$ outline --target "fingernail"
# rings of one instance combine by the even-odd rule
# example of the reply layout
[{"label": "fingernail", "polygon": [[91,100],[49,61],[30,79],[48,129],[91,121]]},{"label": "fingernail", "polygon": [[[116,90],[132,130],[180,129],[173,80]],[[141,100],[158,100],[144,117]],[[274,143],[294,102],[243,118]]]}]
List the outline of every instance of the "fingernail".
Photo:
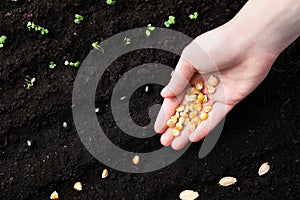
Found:
[{"label": "fingernail", "polygon": [[194,133],[190,135],[189,138],[190,141],[193,142],[195,138],[196,134],[195,135]]},{"label": "fingernail", "polygon": [[163,96],[167,94],[168,92],[168,90],[166,86],[164,89],[163,87],[163,89],[160,94],[162,95],[160,96]]}]

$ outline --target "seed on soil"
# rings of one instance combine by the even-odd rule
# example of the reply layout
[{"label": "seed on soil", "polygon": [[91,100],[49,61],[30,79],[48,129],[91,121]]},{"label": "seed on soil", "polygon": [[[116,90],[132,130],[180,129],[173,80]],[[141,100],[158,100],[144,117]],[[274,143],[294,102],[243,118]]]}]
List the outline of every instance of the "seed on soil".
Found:
[{"label": "seed on soil", "polygon": [[65,128],[69,127],[68,126],[67,122],[63,122],[63,127]]},{"label": "seed on soil", "polygon": [[55,191],[50,195],[50,199],[52,200],[56,200],[59,199],[59,196],[57,192]]},{"label": "seed on soil", "polygon": [[218,85],[219,82],[218,78],[212,75],[211,75],[207,82],[208,86],[210,86],[214,87],[214,86]]},{"label": "seed on soil", "polygon": [[109,173],[107,169],[104,169],[102,173],[102,179],[106,178],[107,177]]},{"label": "seed on soil", "polygon": [[203,112],[200,114],[200,118],[202,122],[203,121],[207,119],[208,117],[208,113],[207,112]]},{"label": "seed on soil", "polygon": [[237,179],[233,177],[226,177],[222,178],[219,182],[219,185],[226,187],[234,184],[237,182]]},{"label": "seed on soil", "polygon": [[258,172],[259,176],[261,176],[267,173],[268,173],[269,169],[270,171],[270,166],[268,162],[263,164],[262,164],[259,169]]},{"label": "seed on soil", "polygon": [[121,101],[126,99],[126,96],[124,96],[120,98]]},{"label": "seed on soil", "polygon": [[98,107],[96,108],[95,109],[96,114],[97,113],[100,112],[100,108]]},{"label": "seed on soil", "polygon": [[180,131],[174,128],[171,130],[171,134],[176,137],[180,135]]},{"label": "seed on soil", "polygon": [[215,93],[216,89],[215,87],[211,86],[208,85],[207,87],[207,91],[210,95],[211,94]]},{"label": "seed on soil", "polygon": [[33,141],[29,139],[29,140],[26,141],[28,147],[31,147],[32,145],[32,143]]},{"label": "seed on soil", "polygon": [[190,190],[185,190],[181,192],[179,196],[180,199],[183,200],[194,200],[198,198],[199,196],[198,192]]},{"label": "seed on soil", "polygon": [[149,91],[149,86],[145,86],[145,92],[148,93]]},{"label": "seed on soil", "polygon": [[132,162],[136,165],[138,165],[140,161],[140,159],[138,155],[135,155],[132,160]]},{"label": "seed on soil", "polygon": [[206,105],[208,106],[204,106],[203,111],[208,113],[209,112],[212,110],[212,106],[210,105]]},{"label": "seed on soil", "polygon": [[76,182],[73,187],[74,189],[78,191],[82,191],[82,183],[80,182]]}]

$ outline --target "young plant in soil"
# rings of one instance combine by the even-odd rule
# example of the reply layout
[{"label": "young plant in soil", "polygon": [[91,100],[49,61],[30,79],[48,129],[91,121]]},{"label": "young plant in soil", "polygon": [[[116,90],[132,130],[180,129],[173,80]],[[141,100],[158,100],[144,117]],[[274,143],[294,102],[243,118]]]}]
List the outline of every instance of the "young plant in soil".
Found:
[{"label": "young plant in soil", "polygon": [[167,20],[164,24],[168,29],[170,26],[170,25],[175,24],[175,17],[173,16],[169,16],[168,22]]},{"label": "young plant in soil", "polygon": [[26,90],[30,90],[32,86],[33,86],[36,79],[34,77],[32,78],[28,76],[26,76],[25,79],[26,83],[25,88],[26,86]]},{"label": "young plant in soil", "polygon": [[131,42],[132,41],[130,37],[125,37],[123,41],[124,41],[125,45],[129,45]]},{"label": "young plant in soil", "polygon": [[36,31],[40,31],[42,35],[47,34],[49,33],[48,29],[45,29],[45,28],[38,25],[34,24],[34,22],[28,22],[27,25],[28,30],[31,31],[32,29]]},{"label": "young plant in soil", "polygon": [[54,69],[56,66],[56,64],[52,61],[51,60],[49,67],[50,69]]},{"label": "young plant in soil", "polygon": [[70,65],[68,66],[73,66],[77,68],[79,67],[81,63],[78,61],[74,63],[73,62],[65,61],[64,65],[65,63],[66,66]]},{"label": "young plant in soil", "polygon": [[82,18],[84,17],[78,14],[75,14],[75,16],[74,23],[78,24],[82,23],[80,22],[83,21],[84,18]]},{"label": "young plant in soil", "polygon": [[5,35],[2,35],[0,38],[0,48],[3,48],[4,46],[4,44],[7,38]]},{"label": "young plant in soil", "polygon": [[116,0],[108,0],[105,2],[109,5],[114,5],[116,2]]},{"label": "young plant in soil", "polygon": [[189,17],[191,20],[196,19],[197,19],[198,15],[198,12],[194,12],[194,13],[189,15]]},{"label": "young plant in soil", "polygon": [[145,33],[148,38],[151,34],[151,32],[155,30],[155,27],[150,24],[147,25],[147,31],[146,29]]}]

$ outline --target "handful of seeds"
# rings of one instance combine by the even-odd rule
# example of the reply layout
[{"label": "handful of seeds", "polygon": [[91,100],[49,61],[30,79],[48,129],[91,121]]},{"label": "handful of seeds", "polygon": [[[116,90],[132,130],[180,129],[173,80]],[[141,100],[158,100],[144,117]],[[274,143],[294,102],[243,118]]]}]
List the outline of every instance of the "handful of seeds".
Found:
[{"label": "handful of seeds", "polygon": [[185,128],[190,132],[194,131],[200,123],[208,118],[208,114],[212,109],[212,105],[208,103],[209,99],[208,95],[216,92],[216,87],[219,82],[218,78],[212,75],[207,81],[207,85],[205,86],[203,80],[196,80],[191,88],[189,88],[186,92],[185,98],[184,98],[187,103],[186,105],[181,104],[177,107],[175,113],[167,122],[167,127],[173,128],[171,134],[176,137],[180,135],[182,130]]}]

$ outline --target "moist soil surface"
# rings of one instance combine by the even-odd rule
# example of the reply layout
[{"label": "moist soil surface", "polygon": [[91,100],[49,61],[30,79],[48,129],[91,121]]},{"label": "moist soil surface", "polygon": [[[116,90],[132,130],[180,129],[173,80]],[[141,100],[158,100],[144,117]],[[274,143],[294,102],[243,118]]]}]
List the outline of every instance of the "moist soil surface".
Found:
[{"label": "moist soil surface", "polygon": [[[176,23],[170,27],[193,38],[228,21],[236,14],[246,1],[228,0],[175,1],[125,0],[118,0],[114,6],[107,5],[105,0],[98,1],[82,0],[54,1],[38,0],[19,0],[15,2],[6,0],[0,2],[0,35],[7,35],[7,40],[0,52],[0,196],[3,200],[26,199],[48,199],[53,191],[57,191],[62,199],[178,199],[179,193],[186,189],[198,191],[201,199],[300,199],[300,156],[299,152],[300,128],[299,120],[300,78],[300,41],[296,41],[280,55],[264,82],[227,116],[224,129],[220,139],[211,153],[203,159],[197,158],[201,142],[192,145],[182,157],[167,167],[151,173],[134,174],[117,171],[106,166],[95,159],[82,144],[75,128],[72,116],[72,91],[78,68],[63,65],[65,60],[82,62],[92,48],[91,44],[95,41],[102,41],[122,31],[145,26],[150,23],[157,27],[164,27],[164,23],[170,14],[176,16]],[[115,144],[124,149],[137,152],[149,152],[161,148],[158,135],[147,139],[138,139],[128,136],[118,129],[111,114],[110,101],[113,87],[125,72],[140,64],[154,62],[175,66],[179,57],[171,53],[158,50],[141,50],[129,53],[120,58],[107,69],[99,84],[96,97],[96,107],[100,108],[98,116],[105,133]],[[149,124],[148,108],[163,101],[159,94],[163,86],[149,85],[150,91],[146,93],[143,87],[139,88],[130,99],[130,110],[133,121],[142,126]],[[48,29],[50,34],[42,35],[37,32],[27,30],[26,25],[29,20]],[[218,186],[218,181],[225,176],[237,177],[238,182],[234,185],[226,188]],[[261,177],[256,173],[263,162],[269,162],[271,166],[269,173]],[[24,90],[25,76],[35,77],[36,81],[30,90]],[[84,189],[80,192],[73,190],[73,184],[81,180]],[[76,12],[84,17],[84,21],[78,25],[73,22]],[[101,179],[103,168],[109,168],[109,176],[105,179]],[[189,20],[188,15],[197,11],[200,16],[195,20]],[[55,69],[49,69],[49,61],[54,61],[57,65]],[[69,128],[63,128],[63,122],[67,122]],[[33,141],[30,148],[27,144],[27,140]]]}]

